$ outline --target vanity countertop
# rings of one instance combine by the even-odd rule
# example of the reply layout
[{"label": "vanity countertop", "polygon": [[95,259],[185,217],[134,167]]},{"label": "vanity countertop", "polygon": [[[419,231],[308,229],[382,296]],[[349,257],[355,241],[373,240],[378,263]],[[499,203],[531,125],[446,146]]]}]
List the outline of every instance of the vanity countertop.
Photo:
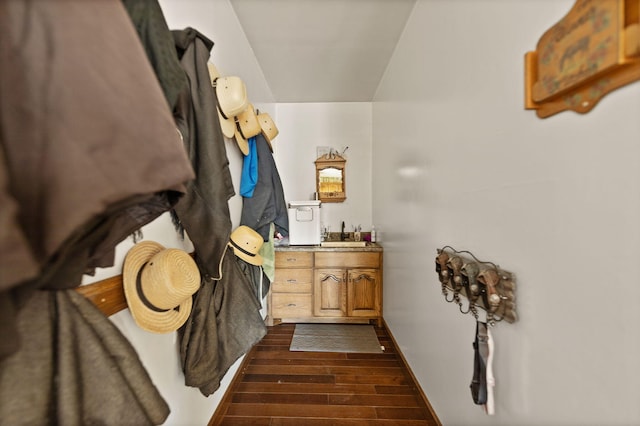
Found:
[{"label": "vanity countertop", "polygon": [[319,245],[291,245],[285,244],[279,245],[275,245],[275,251],[280,251],[282,252],[291,251],[326,252],[380,252],[384,250],[380,244],[368,242],[366,246],[354,247],[323,247]]}]

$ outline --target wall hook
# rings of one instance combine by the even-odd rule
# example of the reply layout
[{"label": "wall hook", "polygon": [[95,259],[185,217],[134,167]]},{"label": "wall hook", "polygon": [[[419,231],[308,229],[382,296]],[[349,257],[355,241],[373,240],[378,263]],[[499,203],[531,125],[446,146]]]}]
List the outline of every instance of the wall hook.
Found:
[{"label": "wall hook", "polygon": [[[448,245],[436,251],[435,267],[445,301],[450,303],[455,302],[458,306],[459,311],[464,314],[471,313],[477,321],[479,314],[479,309],[486,311],[487,323],[493,325],[504,320],[513,324],[517,319],[515,304],[515,279],[513,274],[500,268],[496,263],[480,260],[472,253],[466,250],[458,251]],[[465,309],[463,298],[467,299],[468,303]]]}]

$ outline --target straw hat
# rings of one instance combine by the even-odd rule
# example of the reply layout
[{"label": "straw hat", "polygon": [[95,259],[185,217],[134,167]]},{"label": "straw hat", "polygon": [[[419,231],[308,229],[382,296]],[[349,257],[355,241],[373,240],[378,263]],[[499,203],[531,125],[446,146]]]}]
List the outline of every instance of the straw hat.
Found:
[{"label": "straw hat", "polygon": [[217,106],[216,106],[222,132],[228,138],[233,138],[235,129],[235,116],[239,114],[247,108],[248,102],[246,87],[244,83],[239,77],[235,76],[222,77],[214,64],[208,62],[208,67],[212,86],[214,87],[217,100]]},{"label": "straw hat", "polygon": [[268,113],[262,113],[257,116],[261,129],[263,135],[268,144],[269,147],[272,153],[273,152],[272,141],[279,133],[278,129],[275,124],[275,123],[271,117]]},{"label": "straw hat", "polygon": [[249,149],[247,140],[261,133],[262,130],[258,118],[253,106],[250,102],[246,109],[237,116],[235,136],[239,146],[244,155],[248,155]]},{"label": "straw hat", "polygon": [[262,130],[255,110],[252,104],[250,103],[245,107],[247,108],[237,115],[237,125],[243,137],[247,139],[255,136],[259,134]]},{"label": "straw hat", "polygon": [[166,333],[174,331],[181,327],[189,317],[192,305],[192,295],[200,288],[200,275],[199,270],[195,262],[188,253],[177,249],[167,249],[158,243],[151,241],[143,241],[130,249],[125,258],[123,269],[123,283],[126,300],[134,320],[142,329],[157,333]]},{"label": "straw hat", "polygon": [[236,116],[245,110],[248,105],[248,101],[246,89],[244,82],[238,76],[228,76],[224,77],[219,77],[215,80],[216,92],[218,99],[218,105],[222,114],[226,117],[231,117]]},{"label": "straw hat", "polygon": [[263,261],[262,256],[258,253],[264,242],[262,236],[250,227],[243,225],[241,225],[234,230],[231,234],[229,243],[228,244],[233,250],[235,255],[247,262],[254,265],[262,265]]}]

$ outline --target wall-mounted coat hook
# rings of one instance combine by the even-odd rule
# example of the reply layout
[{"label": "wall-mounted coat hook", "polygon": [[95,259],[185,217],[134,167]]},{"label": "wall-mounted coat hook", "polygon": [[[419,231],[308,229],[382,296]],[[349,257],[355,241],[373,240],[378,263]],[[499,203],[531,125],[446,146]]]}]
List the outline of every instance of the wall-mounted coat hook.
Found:
[{"label": "wall-mounted coat hook", "polygon": [[[477,320],[479,316],[478,308],[485,310],[487,314],[487,322],[491,325],[504,320],[510,323],[517,321],[515,298],[515,278],[513,274],[500,268],[496,263],[478,260],[470,251],[458,251],[448,245],[438,250],[435,260],[435,267],[445,300],[457,304],[461,313],[471,313]],[[467,308],[461,296],[467,299]]]}]

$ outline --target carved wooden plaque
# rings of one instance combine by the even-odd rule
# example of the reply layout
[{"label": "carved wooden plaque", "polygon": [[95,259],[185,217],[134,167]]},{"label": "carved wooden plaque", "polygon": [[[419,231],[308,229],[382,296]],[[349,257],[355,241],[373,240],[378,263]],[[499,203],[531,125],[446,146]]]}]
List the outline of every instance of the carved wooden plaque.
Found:
[{"label": "carved wooden plaque", "polygon": [[538,110],[538,116],[543,118],[568,109],[583,113],[592,109],[602,96],[621,86],[640,79],[640,57],[638,53],[638,28],[640,24],[639,0],[578,0],[568,14],[541,37],[534,52],[528,52],[525,58],[525,108]]},{"label": "carved wooden plaque", "polygon": [[620,25],[620,0],[588,0],[579,2],[565,18],[544,34],[537,45],[538,59],[538,81],[534,84],[532,96],[535,102],[544,101],[555,95],[580,84],[586,80],[617,65],[620,55],[619,39]]}]

